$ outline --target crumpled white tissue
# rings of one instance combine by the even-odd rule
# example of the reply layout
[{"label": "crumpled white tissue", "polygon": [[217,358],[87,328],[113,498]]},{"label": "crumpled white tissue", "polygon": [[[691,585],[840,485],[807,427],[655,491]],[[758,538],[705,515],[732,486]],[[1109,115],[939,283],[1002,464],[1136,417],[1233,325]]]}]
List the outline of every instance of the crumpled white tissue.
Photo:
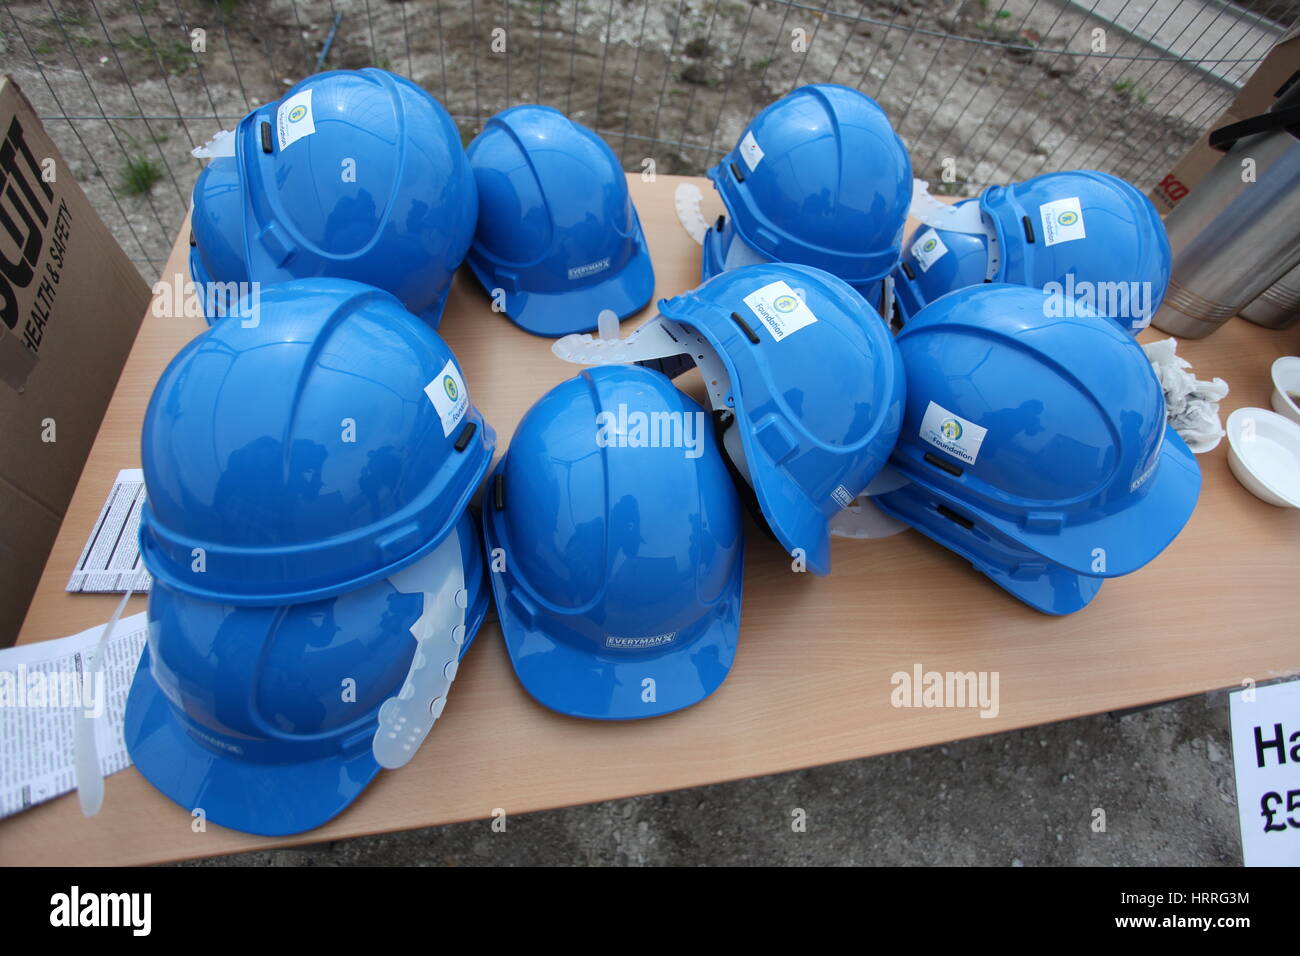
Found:
[{"label": "crumpled white tissue", "polygon": [[1176,355],[1177,341],[1171,337],[1143,345],[1144,350],[1155,371],[1165,395],[1168,421],[1194,454],[1203,454],[1218,446],[1224,433],[1219,414],[1219,403],[1229,392],[1229,385],[1221,377],[1210,381],[1198,380],[1191,371],[1191,363]]}]

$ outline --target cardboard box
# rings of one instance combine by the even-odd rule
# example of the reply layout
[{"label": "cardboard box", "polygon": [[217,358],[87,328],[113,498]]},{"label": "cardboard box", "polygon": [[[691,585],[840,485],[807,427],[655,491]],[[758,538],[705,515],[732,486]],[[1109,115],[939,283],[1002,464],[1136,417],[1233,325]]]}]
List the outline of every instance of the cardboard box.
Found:
[{"label": "cardboard box", "polygon": [[150,288],[97,215],[16,83],[6,75],[0,82],[0,302],[0,647],[13,643],[150,298]]},{"label": "cardboard box", "polygon": [[1240,91],[1233,102],[1203,133],[1187,153],[1149,193],[1149,197],[1163,216],[1175,207],[1224,155],[1208,145],[1210,132],[1228,125],[1262,114],[1270,108],[1280,89],[1300,67],[1300,26],[1295,26],[1275,44]]}]

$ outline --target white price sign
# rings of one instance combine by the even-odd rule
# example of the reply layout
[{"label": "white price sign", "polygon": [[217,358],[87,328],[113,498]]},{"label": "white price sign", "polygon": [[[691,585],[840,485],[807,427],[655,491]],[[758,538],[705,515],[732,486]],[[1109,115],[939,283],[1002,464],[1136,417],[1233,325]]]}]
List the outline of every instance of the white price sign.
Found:
[{"label": "white price sign", "polygon": [[1231,728],[1244,864],[1250,866],[1300,866],[1300,679],[1288,682],[1239,690],[1230,695]]}]

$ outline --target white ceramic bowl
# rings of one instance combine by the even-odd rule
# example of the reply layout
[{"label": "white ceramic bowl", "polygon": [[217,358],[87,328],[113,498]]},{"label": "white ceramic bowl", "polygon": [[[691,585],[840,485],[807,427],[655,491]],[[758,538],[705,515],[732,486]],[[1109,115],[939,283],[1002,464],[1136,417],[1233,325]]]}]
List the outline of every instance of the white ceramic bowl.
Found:
[{"label": "white ceramic bowl", "polygon": [[1300,404],[1290,396],[1300,395],[1300,357],[1292,356],[1285,356],[1276,360],[1271,367],[1271,375],[1274,388],[1271,403],[1276,412],[1300,424]]},{"label": "white ceramic bowl", "polygon": [[1227,435],[1229,443],[1229,465],[1236,478],[1250,491],[1262,500],[1280,507],[1300,508],[1300,424],[1265,409],[1247,407],[1238,409],[1229,416],[1227,423]]}]

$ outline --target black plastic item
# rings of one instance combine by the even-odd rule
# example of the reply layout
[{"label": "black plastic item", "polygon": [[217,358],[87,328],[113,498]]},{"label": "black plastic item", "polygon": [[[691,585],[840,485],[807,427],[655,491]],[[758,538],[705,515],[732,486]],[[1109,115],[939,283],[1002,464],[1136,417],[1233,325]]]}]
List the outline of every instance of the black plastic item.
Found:
[{"label": "black plastic item", "polygon": [[915,275],[909,264],[905,261],[901,263],[901,268],[906,277],[910,280],[915,280]]},{"label": "black plastic item", "polygon": [[1208,142],[1211,147],[1222,152],[1228,152],[1240,139],[1256,134],[1284,130],[1294,137],[1300,138],[1300,104],[1265,113],[1221,128],[1210,133]]},{"label": "black plastic item", "polygon": [[493,483],[493,503],[496,511],[500,511],[504,510],[504,474],[498,473],[495,477]]},{"label": "black plastic item", "polygon": [[462,452],[467,448],[477,429],[476,423],[471,421],[466,423],[458,435],[454,443],[454,449],[458,452]]},{"label": "black plastic item", "polygon": [[273,142],[271,126],[268,121],[262,121],[260,128],[261,145],[263,152],[269,154],[273,152]]},{"label": "black plastic item", "polygon": [[938,504],[936,507],[937,512],[944,517],[969,530],[974,528],[974,522],[970,519],[962,515],[942,504]]},{"label": "black plastic item", "polygon": [[197,242],[191,228],[189,235],[189,246],[192,248],[197,246]]},{"label": "black plastic item", "polygon": [[719,234],[723,231],[725,224],[725,215],[721,214],[716,219],[714,228]]},{"label": "black plastic item", "polygon": [[732,162],[731,169],[733,174],[738,183],[742,183],[745,181],[745,177],[738,164]]},{"label": "black plastic item", "polygon": [[1032,224],[1030,219],[1027,215],[1022,217],[1022,223],[1026,239],[1031,244],[1035,243],[1035,236]]},{"label": "black plastic item", "polygon": [[960,477],[963,471],[961,467],[951,462],[945,460],[930,452],[924,453],[924,461],[956,477]]},{"label": "black plastic item", "polygon": [[1221,152],[1227,152],[1242,138],[1260,133],[1284,130],[1294,137],[1300,138],[1300,70],[1296,70],[1274,94],[1275,102],[1268,112],[1212,131],[1208,138],[1208,145]]},{"label": "black plastic item", "polygon": [[753,344],[759,344],[760,338],[754,329],[736,312],[731,312],[731,319],[742,329],[749,340]]}]

